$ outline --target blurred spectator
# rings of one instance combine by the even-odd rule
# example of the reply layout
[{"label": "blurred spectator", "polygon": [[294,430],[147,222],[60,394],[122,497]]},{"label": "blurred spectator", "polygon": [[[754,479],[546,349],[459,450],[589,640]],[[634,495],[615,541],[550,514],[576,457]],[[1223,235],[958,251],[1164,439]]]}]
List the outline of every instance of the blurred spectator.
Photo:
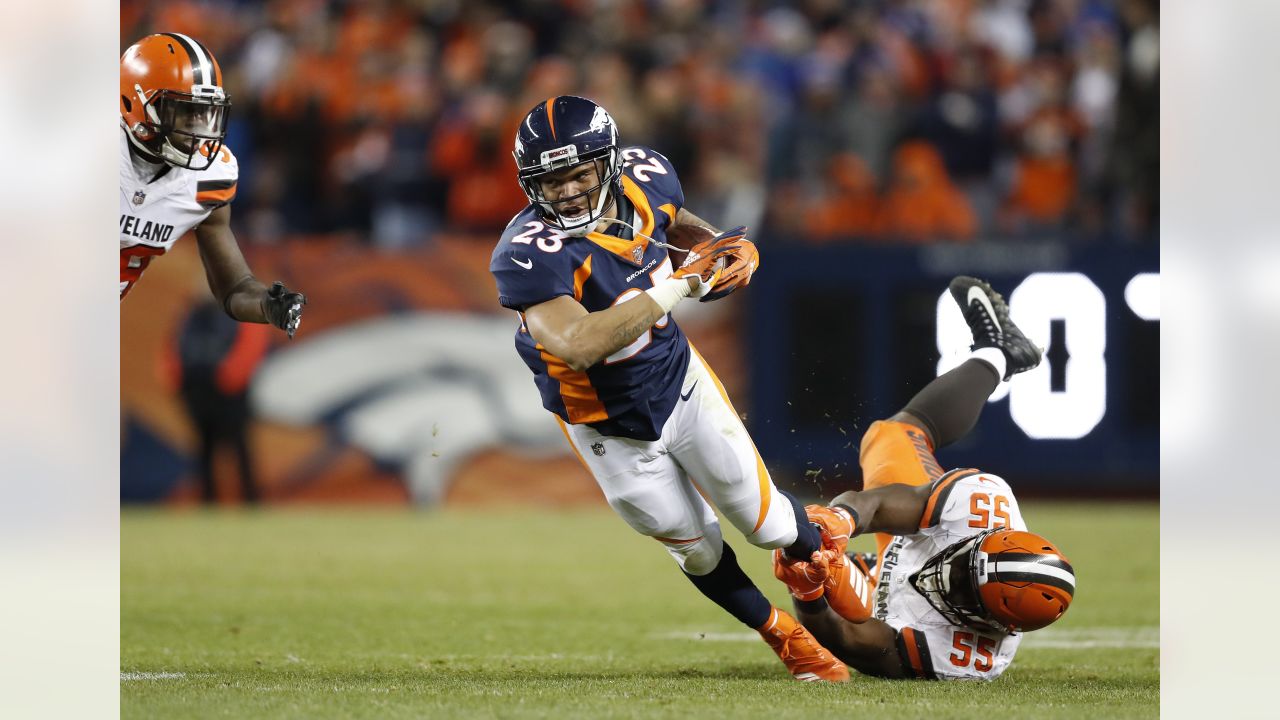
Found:
[{"label": "blurred spectator", "polygon": [[182,322],[163,362],[163,367],[170,385],[178,390],[197,435],[197,469],[203,503],[213,503],[217,501],[216,459],[219,449],[224,448],[233,452],[243,502],[252,504],[259,502],[260,494],[255,482],[254,464],[247,432],[251,411],[247,396],[248,385],[268,346],[270,326],[264,324],[238,323],[228,317],[217,303],[210,299],[199,302]]},{"label": "blurred spectator", "polygon": [[[579,0],[269,0],[121,0],[122,48],[148,32],[175,31],[196,35],[219,55],[233,100],[233,141],[242,169],[240,231],[248,243],[296,234],[344,233],[388,249],[427,242],[436,231],[470,234],[486,244],[523,203],[508,150],[514,125],[533,104],[557,94],[584,94],[607,106],[618,122],[624,142],[649,144],[668,156],[680,172],[687,198],[717,222],[735,224],[765,217],[769,231],[794,236],[818,229],[824,237],[863,235],[859,210],[843,213],[854,225],[840,232],[832,199],[867,179],[838,157],[857,156],[885,195],[886,226],[918,231],[945,216],[949,237],[1037,236],[1048,226],[1063,237],[1150,238],[1157,228],[1159,14],[1157,0],[815,0],[797,4],[628,0],[596,4]],[[916,138],[936,147],[946,171],[935,201],[958,188],[965,200],[928,221],[897,215],[905,176],[894,149]],[[821,221],[804,217],[815,203],[826,204]]]},{"label": "blurred spectator", "polygon": [[485,92],[471,96],[455,115],[444,120],[430,150],[432,168],[438,175],[449,179],[447,202],[447,222],[456,229],[499,231],[529,202],[514,179],[515,170],[510,150],[510,140],[520,119],[506,117],[507,106],[496,93]]},{"label": "blurred spectator", "polygon": [[960,241],[972,239],[976,229],[976,219],[964,196],[948,178],[940,156],[932,146],[919,140],[902,144],[895,153],[892,181],[881,203],[875,223],[875,234],[913,243],[923,243],[944,240]]},{"label": "blurred spectator", "polygon": [[867,166],[859,157],[850,153],[841,153],[831,157],[825,173],[827,184],[825,193],[813,205],[807,214],[804,236],[811,244],[822,244],[835,239],[854,237],[869,237],[875,232],[878,207],[875,180]]},{"label": "blurred spectator", "polygon": [[1018,146],[1014,180],[1005,220],[1009,223],[1021,223],[1032,229],[1059,228],[1064,220],[1075,198],[1076,170],[1073,160],[1073,151],[1082,129],[1080,121],[1068,104],[1062,69],[1056,62],[1045,60],[1038,63],[1029,76],[1030,91],[1035,109],[1015,130]]},{"label": "blurred spectator", "polygon": [[1159,215],[1159,54],[1158,5],[1155,0],[1122,0],[1120,4],[1126,38],[1123,64],[1117,100],[1115,133],[1110,155],[1112,163],[1111,176],[1117,191],[1117,221],[1123,235],[1149,241],[1157,229]]}]

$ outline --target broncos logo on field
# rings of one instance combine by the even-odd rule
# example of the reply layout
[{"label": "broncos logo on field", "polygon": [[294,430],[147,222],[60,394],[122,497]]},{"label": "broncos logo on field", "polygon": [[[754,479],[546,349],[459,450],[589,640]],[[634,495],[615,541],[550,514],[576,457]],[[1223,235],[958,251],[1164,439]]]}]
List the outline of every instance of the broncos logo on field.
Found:
[{"label": "broncos logo on field", "polygon": [[400,469],[414,502],[431,505],[443,498],[454,471],[474,453],[496,445],[549,455],[564,454],[564,440],[551,415],[542,409],[538,392],[511,350],[512,318],[462,313],[412,313],[345,325],[274,353],[259,370],[250,396],[260,417],[277,422],[301,426],[324,425],[341,440],[360,448],[380,463]]}]

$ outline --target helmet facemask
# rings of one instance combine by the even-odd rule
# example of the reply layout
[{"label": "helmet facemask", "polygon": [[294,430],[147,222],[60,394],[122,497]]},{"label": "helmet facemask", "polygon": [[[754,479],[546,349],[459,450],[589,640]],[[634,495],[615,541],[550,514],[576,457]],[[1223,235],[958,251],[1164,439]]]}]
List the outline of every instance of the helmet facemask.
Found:
[{"label": "helmet facemask", "polygon": [[136,88],[147,122],[131,129],[130,137],[146,152],[155,158],[172,166],[200,171],[209,168],[217,157],[226,136],[230,101],[219,86],[196,86],[202,91],[199,95],[164,89],[156,91],[148,98],[144,96],[140,87]]},{"label": "helmet facemask", "polygon": [[986,531],[948,546],[925,562],[921,569],[909,577],[910,584],[941,614],[950,622],[957,625],[986,628],[1004,634],[1012,632],[1011,628],[993,618],[982,603],[978,588],[986,574],[988,554],[981,549],[984,539],[1000,529]]},{"label": "helmet facemask", "polygon": [[[575,146],[569,145],[542,154],[539,164],[519,168],[518,180],[527,197],[545,221],[572,237],[582,237],[592,230],[607,211],[619,189],[618,183],[621,173],[621,165],[617,146],[610,146],[582,155],[577,154]],[[577,167],[587,163],[593,163],[597,177],[597,184],[574,195],[548,200],[543,191],[541,181],[547,174]],[[577,216],[564,216],[557,208],[578,199],[586,199],[587,211]],[[591,193],[600,192],[593,206],[590,200]],[[519,155],[515,153],[518,164]]]}]

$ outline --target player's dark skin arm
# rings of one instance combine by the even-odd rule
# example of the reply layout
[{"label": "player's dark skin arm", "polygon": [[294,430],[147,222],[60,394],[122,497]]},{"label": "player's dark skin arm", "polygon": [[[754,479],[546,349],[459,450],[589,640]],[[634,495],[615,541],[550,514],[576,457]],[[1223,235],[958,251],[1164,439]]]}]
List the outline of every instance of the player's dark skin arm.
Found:
[{"label": "player's dark skin arm", "polygon": [[[890,678],[904,678],[903,664],[897,650],[895,630],[887,624],[874,618],[862,623],[849,622],[824,605],[818,610],[806,609],[802,603],[796,603],[797,618],[826,648],[851,667],[864,674]],[[848,491],[838,496],[830,504],[851,508],[859,519],[855,534],[866,532],[887,532],[893,534],[905,534],[917,530],[932,486],[912,486],[895,484],[861,492]]]},{"label": "player's dark skin arm", "polygon": [[[893,484],[867,491],[848,491],[839,495],[828,504],[833,507],[839,505],[851,509],[859,520],[854,534],[870,532],[883,532],[895,535],[909,534],[918,531],[920,519],[932,490],[931,485],[915,486]],[[892,416],[892,421],[913,425],[926,435],[931,445],[936,442],[922,422],[909,412],[903,411]]]},{"label": "player's dark skin arm", "polygon": [[[659,304],[643,293],[634,299],[597,312],[589,312],[573,298],[566,295],[527,308],[524,313],[525,324],[533,338],[555,356],[563,360],[575,371],[583,371],[634,341],[665,315]],[[698,277],[689,277],[690,289],[697,288]]]},{"label": "player's dark skin arm", "polygon": [[721,231],[706,221],[684,208],[680,208],[677,212],[673,225],[682,225],[698,227],[707,229],[714,235],[719,235]]},{"label": "player's dark skin arm", "polygon": [[[847,621],[825,606],[818,610],[807,610],[797,602],[796,607],[798,620],[826,647],[841,660],[863,674],[889,678],[904,678],[903,665],[896,646],[896,633],[892,627],[874,618],[858,624]],[[906,534],[917,531],[932,488],[930,485],[916,486],[893,484],[871,490],[859,492],[851,491],[840,494],[829,504],[843,506],[852,510],[859,519],[855,534],[870,532],[885,532],[896,535]],[[891,419],[917,425],[919,421],[908,413],[900,412]]]},{"label": "player's dark skin arm", "polygon": [[228,308],[232,317],[243,322],[268,323],[262,304],[267,295],[267,288],[255,278],[242,255],[230,226],[230,205],[225,205],[213,211],[195,230],[200,254],[210,290],[224,308]]},{"label": "player's dark skin arm", "polygon": [[797,619],[810,631],[819,642],[839,659],[862,674],[893,679],[905,677],[902,662],[896,647],[896,631],[886,623],[873,618],[861,623],[852,623],[841,617],[825,605],[818,611],[806,610],[798,601],[795,605]]}]

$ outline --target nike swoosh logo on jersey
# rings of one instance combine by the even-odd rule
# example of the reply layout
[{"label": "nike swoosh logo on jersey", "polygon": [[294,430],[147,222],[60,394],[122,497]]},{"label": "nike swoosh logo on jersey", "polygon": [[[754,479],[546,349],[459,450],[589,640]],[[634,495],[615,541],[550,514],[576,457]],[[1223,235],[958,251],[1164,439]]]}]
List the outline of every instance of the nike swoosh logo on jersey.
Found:
[{"label": "nike swoosh logo on jersey", "polygon": [[981,304],[987,313],[998,332],[1003,332],[989,297],[986,294],[981,288],[975,285],[970,288],[967,295],[967,300],[970,305],[975,301]]},{"label": "nike swoosh logo on jersey", "polygon": [[682,401],[687,401],[689,400],[698,381],[696,379],[694,385],[692,385],[687,393],[680,396]]},{"label": "nike swoosh logo on jersey", "polygon": [[521,261],[513,257],[510,259],[516,264],[522,267],[527,270],[532,268],[532,261],[530,260]]}]

